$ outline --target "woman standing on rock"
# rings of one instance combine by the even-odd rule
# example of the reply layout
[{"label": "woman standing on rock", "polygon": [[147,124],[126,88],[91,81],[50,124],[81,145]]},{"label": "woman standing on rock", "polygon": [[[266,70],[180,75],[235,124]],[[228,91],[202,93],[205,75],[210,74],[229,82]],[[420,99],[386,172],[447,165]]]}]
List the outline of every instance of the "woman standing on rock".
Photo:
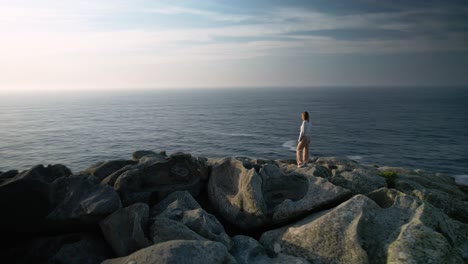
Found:
[{"label": "woman standing on rock", "polygon": [[309,159],[309,146],[310,142],[311,126],[309,120],[309,116],[308,112],[303,112],[301,115],[302,120],[303,120],[302,124],[300,128],[300,133],[296,150],[296,154],[297,164],[300,168],[307,166],[307,163]]}]

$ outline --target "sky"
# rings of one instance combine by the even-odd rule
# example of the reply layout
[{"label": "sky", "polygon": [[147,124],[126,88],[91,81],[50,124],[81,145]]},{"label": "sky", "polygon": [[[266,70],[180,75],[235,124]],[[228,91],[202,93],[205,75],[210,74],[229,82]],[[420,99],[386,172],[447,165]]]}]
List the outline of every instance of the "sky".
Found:
[{"label": "sky", "polygon": [[305,1],[249,0],[191,0],[187,1],[127,0],[66,0],[0,0],[0,92],[139,89],[212,88],[232,87],[355,86],[468,86],[468,1],[400,0],[392,1],[380,0],[309,0]]}]

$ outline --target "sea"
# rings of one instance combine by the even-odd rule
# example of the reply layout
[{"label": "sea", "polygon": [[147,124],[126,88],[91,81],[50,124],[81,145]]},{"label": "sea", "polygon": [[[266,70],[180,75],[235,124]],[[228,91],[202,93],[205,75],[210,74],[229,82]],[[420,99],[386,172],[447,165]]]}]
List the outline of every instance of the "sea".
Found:
[{"label": "sea", "polygon": [[294,159],[302,112],[309,111],[312,128],[311,155],[349,158],[363,164],[374,164],[380,166],[395,166],[426,170],[453,175],[459,183],[468,185],[468,87],[324,87],[296,88],[284,87],[280,88],[202,88],[167,90],[119,90],[103,92],[62,92],[21,95],[0,95],[0,171],[28,169],[37,164],[64,164],[76,173],[99,161],[118,159],[130,159],[133,152],[139,150],[165,151],[169,154],[179,152],[211,158],[237,156],[266,159]]}]

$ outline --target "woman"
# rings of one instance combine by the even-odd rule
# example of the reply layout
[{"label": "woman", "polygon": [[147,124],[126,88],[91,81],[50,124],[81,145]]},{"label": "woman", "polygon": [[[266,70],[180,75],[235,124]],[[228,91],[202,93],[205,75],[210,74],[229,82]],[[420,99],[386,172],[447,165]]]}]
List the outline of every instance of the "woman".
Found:
[{"label": "woman", "polygon": [[304,112],[300,115],[303,121],[300,129],[300,133],[298,141],[298,143],[296,151],[297,165],[301,168],[307,166],[307,163],[309,159],[309,146],[310,142],[311,126],[309,122],[309,116],[308,112]]}]

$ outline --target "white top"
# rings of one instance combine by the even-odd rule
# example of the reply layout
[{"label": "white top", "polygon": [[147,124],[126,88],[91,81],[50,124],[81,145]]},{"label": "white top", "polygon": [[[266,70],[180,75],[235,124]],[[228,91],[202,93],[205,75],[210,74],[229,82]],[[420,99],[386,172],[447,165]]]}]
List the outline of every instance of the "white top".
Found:
[{"label": "white top", "polygon": [[300,133],[298,141],[300,141],[303,136],[306,136],[310,138],[311,134],[311,125],[309,121],[304,120],[300,128]]}]

